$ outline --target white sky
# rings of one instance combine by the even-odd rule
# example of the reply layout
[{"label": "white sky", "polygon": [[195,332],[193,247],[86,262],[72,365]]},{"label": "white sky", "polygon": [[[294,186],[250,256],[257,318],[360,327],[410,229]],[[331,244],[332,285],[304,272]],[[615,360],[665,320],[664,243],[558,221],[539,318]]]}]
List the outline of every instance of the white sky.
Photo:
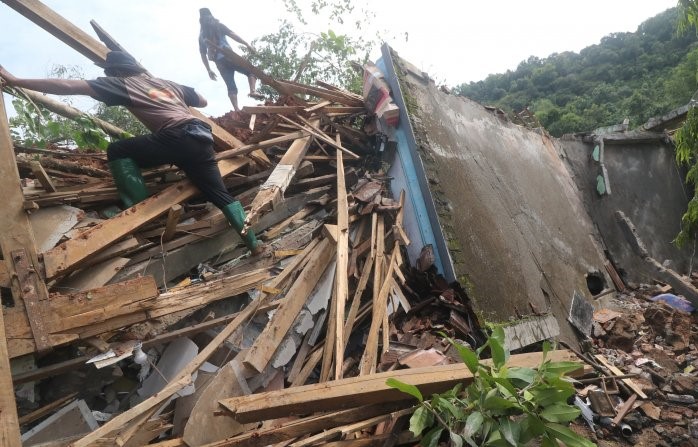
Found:
[{"label": "white sky", "polygon": [[[676,5],[676,0],[535,0],[527,2],[519,0],[435,0],[416,2],[389,0],[374,0],[369,7],[377,14],[373,24],[385,33],[386,39],[401,56],[427,72],[438,82],[453,86],[466,82],[481,80],[489,74],[515,69],[518,63],[532,55],[543,58],[555,52],[576,51],[599,42],[602,37],[613,32],[635,31],[642,21]],[[95,36],[89,22],[92,18],[155,75],[194,87],[208,99],[209,105],[203,112],[217,117],[231,109],[222,80],[209,80],[198,53],[198,9],[205,6],[210,8],[215,16],[249,42],[276,29],[280,18],[286,14],[281,0],[256,0],[249,2],[222,0],[88,0],[44,0],[45,4],[91,35]],[[101,70],[79,54],[4,4],[0,2],[0,63],[19,77],[45,77],[53,64],[80,65],[87,78],[103,75]],[[244,76],[237,75],[240,105],[251,105]],[[327,23],[312,23],[311,30],[318,32],[327,29]],[[308,4],[311,0],[297,0],[299,4]]]}]

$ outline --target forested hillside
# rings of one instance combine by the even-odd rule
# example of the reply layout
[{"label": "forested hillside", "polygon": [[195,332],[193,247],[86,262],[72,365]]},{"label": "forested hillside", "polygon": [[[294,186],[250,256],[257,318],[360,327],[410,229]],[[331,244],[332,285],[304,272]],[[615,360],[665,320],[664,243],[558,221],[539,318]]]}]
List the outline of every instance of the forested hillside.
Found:
[{"label": "forested hillside", "polygon": [[507,111],[520,111],[527,105],[551,134],[558,136],[567,133],[592,130],[596,128],[621,123],[625,117],[629,118],[631,128],[646,122],[648,118],[662,114],[688,102],[698,87],[696,76],[698,69],[698,39],[692,30],[678,37],[676,31],[677,10],[673,8],[642,23],[634,33],[614,33],[603,38],[599,44],[586,47],[577,54],[573,52],[555,53],[546,58],[531,57],[521,62],[515,71],[491,75],[482,81],[459,85],[454,89],[457,93],[488,105],[495,105]]}]

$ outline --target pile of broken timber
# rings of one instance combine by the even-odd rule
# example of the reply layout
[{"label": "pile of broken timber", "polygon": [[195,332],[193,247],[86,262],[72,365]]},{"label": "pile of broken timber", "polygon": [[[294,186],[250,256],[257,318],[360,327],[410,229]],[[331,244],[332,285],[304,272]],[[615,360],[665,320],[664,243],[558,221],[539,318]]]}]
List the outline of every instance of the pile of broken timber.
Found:
[{"label": "pile of broken timber", "polygon": [[[90,357],[138,338],[145,349],[202,333],[210,334],[196,356],[168,379],[164,387],[87,435],[61,442],[139,445],[165,435],[188,445],[201,445],[234,437],[249,438],[259,426],[249,421],[278,420],[264,426],[273,432],[264,436],[287,438],[361,421],[354,429],[346,428],[302,441],[308,444],[338,437],[351,438],[379,425],[376,436],[386,437],[387,421],[408,414],[412,405],[397,393],[385,399],[385,378],[376,371],[401,367],[388,353],[399,331],[394,318],[425,298],[408,286],[406,259],[402,247],[410,242],[402,227],[404,196],[390,199],[384,172],[370,169],[376,162],[371,139],[359,127],[365,118],[361,98],[334,88],[303,86],[302,91],[321,96],[315,103],[288,96],[282,105],[248,107],[243,114],[230,114],[212,122],[217,133],[235,146],[219,150],[220,169],[231,192],[247,208],[247,227],[253,229],[268,248],[263,256],[251,257],[220,211],[206,204],[176,168],[165,167],[143,172],[153,196],[123,212],[115,207],[120,204],[103,155],[14,146],[22,186],[20,208],[26,210],[43,271],[34,279],[27,259],[14,258],[4,276],[6,285],[13,286],[13,276],[21,281],[36,280],[48,299],[13,293],[14,306],[4,308],[6,340],[11,359],[72,344],[85,354],[13,376],[15,385],[33,382],[78,368],[95,368],[84,363]],[[337,393],[331,403],[310,403],[317,393],[301,392],[299,405],[269,415],[243,416],[228,399],[258,397],[251,393],[262,390],[300,390],[307,383],[336,383]],[[196,388],[189,416],[175,422],[171,398],[192,382],[192,375],[215,356],[219,359],[217,373]],[[194,311],[221,300],[236,301],[239,312],[196,322]],[[465,372],[457,365],[448,370],[413,371],[426,384],[443,373],[442,387],[453,383],[453,371]],[[313,417],[312,430],[304,417],[279,435],[279,414],[308,416],[316,411],[335,412]],[[357,400],[352,399],[365,379],[376,391]],[[173,331],[167,328],[179,320],[189,325]],[[33,99],[51,107],[48,98],[38,95]],[[368,405],[360,410],[343,411],[357,405]],[[458,319],[471,321],[471,315],[461,315]]]}]

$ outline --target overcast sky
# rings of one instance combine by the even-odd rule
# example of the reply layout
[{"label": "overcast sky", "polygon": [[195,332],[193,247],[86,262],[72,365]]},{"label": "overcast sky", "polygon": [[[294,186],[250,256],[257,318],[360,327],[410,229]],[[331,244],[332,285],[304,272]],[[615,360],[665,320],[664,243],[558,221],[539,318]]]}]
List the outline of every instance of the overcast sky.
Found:
[{"label": "overcast sky", "polygon": [[[431,75],[438,82],[453,86],[466,82],[481,80],[489,74],[515,69],[518,63],[532,55],[543,58],[555,52],[576,51],[599,42],[602,37],[613,32],[635,31],[641,22],[675,5],[677,0],[538,0],[526,2],[519,0],[434,0],[419,2],[376,0],[369,6],[376,14],[373,24],[400,55]],[[210,8],[215,16],[248,41],[277,29],[280,19],[286,14],[281,0],[256,0],[248,2],[224,0],[119,0],[43,0],[49,7],[94,37],[89,20],[95,20],[155,75],[194,87],[209,100],[209,105],[203,112],[217,117],[231,109],[223,82],[209,80],[198,54],[198,9],[205,6]],[[0,63],[19,77],[45,77],[53,65],[79,65],[87,78],[103,75],[101,70],[79,54],[4,4],[0,2]],[[241,106],[255,103],[247,97],[246,79],[237,75]],[[311,31],[319,32],[327,27],[326,23],[311,23]],[[311,0],[297,0],[300,5]]]}]

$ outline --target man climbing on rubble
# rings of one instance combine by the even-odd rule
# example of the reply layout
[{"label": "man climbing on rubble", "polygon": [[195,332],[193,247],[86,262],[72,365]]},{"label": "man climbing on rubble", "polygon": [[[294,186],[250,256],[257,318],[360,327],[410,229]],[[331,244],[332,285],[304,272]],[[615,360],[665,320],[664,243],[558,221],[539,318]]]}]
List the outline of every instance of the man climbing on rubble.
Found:
[{"label": "man climbing on rubble", "polygon": [[[166,164],[173,164],[182,169],[193,184],[216,206],[220,209],[238,233],[242,230],[245,218],[244,208],[227,191],[216,162],[210,125],[194,117],[187,106],[206,107],[207,101],[191,87],[183,86],[174,82],[152,77],[128,53],[113,51],[107,54],[105,63],[101,64],[107,76],[91,80],[41,79],[24,79],[16,77],[0,66],[0,78],[9,85],[56,95],[83,95],[90,96],[108,105],[123,105],[150,130],[152,134],[123,139],[110,143],[107,150],[108,165],[112,174],[120,197],[126,207],[131,207],[149,196],[140,169]],[[255,255],[263,250],[253,232],[249,231],[242,237],[246,245]]]},{"label": "man climbing on rubble", "polygon": [[200,20],[199,49],[202,61],[211,79],[216,80],[217,76],[210,66],[209,60],[214,61],[228,89],[228,95],[235,111],[239,111],[237,95],[238,91],[234,77],[236,71],[246,75],[249,83],[250,97],[257,99],[264,98],[256,90],[256,83],[257,79],[243,68],[235,65],[226,59],[224,54],[218,48],[232,49],[225,37],[229,37],[248,48],[251,53],[255,53],[254,48],[226,26],[216,19],[208,8],[200,8]]}]

